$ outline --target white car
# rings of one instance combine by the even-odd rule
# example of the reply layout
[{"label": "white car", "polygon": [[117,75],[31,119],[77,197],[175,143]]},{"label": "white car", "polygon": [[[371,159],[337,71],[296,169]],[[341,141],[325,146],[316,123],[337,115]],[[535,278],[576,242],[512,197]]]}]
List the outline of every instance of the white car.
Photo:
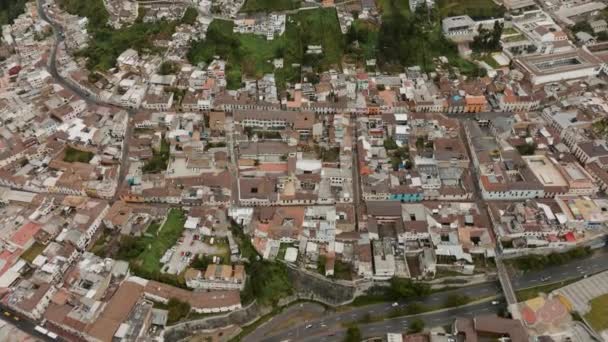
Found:
[{"label": "white car", "polygon": [[495,300],[496,301],[492,301],[491,303],[492,305],[496,305],[500,304],[500,302]]},{"label": "white car", "polygon": [[312,327],[312,324],[308,324],[308,326],[307,324],[305,328],[308,329]]},{"label": "white car", "polygon": [[399,304],[398,302],[394,302],[392,305],[392,307],[396,307],[400,305]]}]

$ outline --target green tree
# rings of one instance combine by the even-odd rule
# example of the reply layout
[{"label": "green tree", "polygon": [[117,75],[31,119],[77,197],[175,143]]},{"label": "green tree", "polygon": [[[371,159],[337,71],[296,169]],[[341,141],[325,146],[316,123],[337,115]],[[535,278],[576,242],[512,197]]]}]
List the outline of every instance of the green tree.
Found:
[{"label": "green tree", "polygon": [[194,25],[196,22],[198,15],[198,13],[196,9],[192,7],[188,7],[185,12],[181,20],[182,23],[185,24],[190,25]]},{"label": "green tree", "polygon": [[428,308],[422,304],[417,302],[414,302],[408,305],[407,304],[405,311],[407,315],[412,315],[421,313],[426,311]]},{"label": "green tree", "polygon": [[317,270],[319,273],[324,275],[325,273],[325,267],[327,259],[325,256],[321,255],[318,257],[317,264]]},{"label": "green tree", "polygon": [[524,144],[516,146],[516,148],[521,155],[533,155],[535,151],[536,147],[535,144]]},{"label": "green tree", "polygon": [[242,56],[241,51],[241,43],[233,33],[233,24],[227,21],[215,20],[209,27],[206,35],[206,39],[201,41],[197,41],[193,43],[187,55],[188,59],[191,63],[196,64],[203,62],[210,63],[216,55],[236,63],[234,64],[240,64]]},{"label": "green tree", "polygon": [[175,298],[170,298],[167,304],[168,313],[167,324],[171,324],[175,323],[184,318],[190,313],[191,308],[189,303],[181,301]]},{"label": "green tree", "polygon": [[276,305],[280,299],[292,293],[292,286],[288,276],[287,269],[285,265],[281,263],[259,260],[250,260],[250,263],[246,264],[246,271],[250,278],[246,283],[246,286],[241,296],[244,303],[256,298],[259,304],[266,305]]},{"label": "green tree", "polygon": [[346,342],[359,342],[363,339],[362,338],[361,332],[358,326],[349,326],[346,332],[346,335],[343,341]]},{"label": "green tree", "polygon": [[122,260],[126,260],[128,261],[135,258],[141,254],[146,248],[146,244],[142,242],[139,238],[127,235],[122,235],[119,241],[119,249],[117,253],[116,258]]},{"label": "green tree", "polygon": [[412,334],[414,333],[418,333],[423,331],[425,327],[425,322],[420,319],[415,319],[409,324],[408,329],[408,333]]},{"label": "green tree", "polygon": [[592,253],[591,249],[588,247],[578,247],[563,253],[552,253],[548,255],[533,255],[535,254],[520,257],[511,261],[519,270],[527,271],[540,270],[549,266],[554,266],[563,264],[575,259],[579,259],[587,257]]},{"label": "green tree", "polygon": [[475,52],[481,53],[482,52],[488,52],[495,51],[499,50],[501,46],[500,39],[502,35],[504,25],[495,20],[493,30],[484,29],[480,23],[478,30],[478,35],[476,36],[471,44],[471,49]]},{"label": "green tree", "polygon": [[18,17],[21,14],[25,12],[25,4],[28,0],[4,0],[0,2],[0,25],[12,24],[14,19]]},{"label": "green tree", "polygon": [[423,137],[418,137],[416,140],[415,145],[418,150],[422,150],[423,149],[425,145],[425,140],[427,140]]},{"label": "green tree", "polygon": [[207,267],[211,262],[212,261],[210,256],[200,255],[192,261],[191,266],[190,264],[191,267],[196,269],[205,270]]},{"label": "green tree", "polygon": [[458,307],[467,304],[470,300],[469,296],[456,294],[451,294],[449,295],[448,295],[445,301],[445,306],[448,307]]},{"label": "green tree", "polygon": [[420,297],[430,294],[431,290],[430,286],[428,284],[420,283],[415,282],[410,279],[399,278],[393,277],[390,282],[390,288],[395,298],[399,298],[402,299]]},{"label": "green tree", "polygon": [[587,21],[583,20],[583,21],[578,22],[574,25],[573,25],[571,29],[573,33],[584,32],[593,35],[594,33],[589,21]]},{"label": "green tree", "polygon": [[394,139],[392,138],[389,138],[385,139],[383,144],[385,149],[388,150],[393,150],[398,148],[398,146]]},{"label": "green tree", "polygon": [[171,61],[164,61],[160,66],[158,72],[161,75],[166,75],[173,74],[178,71],[177,70],[178,68],[177,64]]},{"label": "green tree", "polygon": [[149,22],[142,21],[144,11],[141,9],[139,18],[131,25],[116,30],[108,25],[109,15],[102,0],[62,0],[58,2],[61,7],[71,14],[88,18],[87,30],[91,38],[88,46],[77,52],[76,56],[86,58],[87,62],[86,66],[90,70],[106,70],[114,66],[118,56],[127,49],[132,48],[141,53],[146,52],[154,53],[163,50],[154,45],[154,41],[170,39],[171,35],[175,32],[175,28],[179,22],[175,21],[160,20]]},{"label": "green tree", "polygon": [[385,14],[382,19],[382,24],[378,33],[377,46],[377,60],[380,67],[385,69],[396,70],[400,66],[420,65],[424,70],[429,71],[434,69],[433,58],[446,55],[453,65],[463,69],[470,68],[472,64],[464,61],[459,57],[456,45],[443,36],[439,24],[439,17],[435,9],[424,6],[417,9],[415,13],[407,15],[401,10],[396,1],[385,1],[391,10],[384,9]]}]

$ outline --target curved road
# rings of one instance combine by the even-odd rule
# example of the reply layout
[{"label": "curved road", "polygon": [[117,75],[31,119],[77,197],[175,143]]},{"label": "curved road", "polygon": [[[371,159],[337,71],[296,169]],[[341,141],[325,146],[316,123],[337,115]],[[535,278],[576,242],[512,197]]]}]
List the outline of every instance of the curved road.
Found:
[{"label": "curved road", "polygon": [[[289,329],[277,331],[273,329],[273,325],[280,324],[281,316],[276,317],[259,327],[242,340],[247,342],[260,341],[310,341],[337,340],[339,336],[343,336],[345,330],[342,324],[360,321],[367,314],[374,316],[387,316],[394,308],[391,303],[381,303],[352,309],[335,313],[327,313],[317,319],[302,323]],[[601,248],[588,258],[573,261],[565,265],[550,267],[538,272],[533,272],[518,274],[512,277],[513,286],[517,289],[522,289],[575,278],[608,270],[608,265],[605,261],[608,256],[608,248]],[[489,282],[468,287],[436,293],[418,301],[430,306],[443,304],[447,296],[451,294],[459,294],[475,298],[502,296],[502,290],[497,282]],[[462,316],[468,313],[495,313],[502,307],[487,302],[468,306],[443,311],[426,313],[418,316],[426,322],[428,326],[444,325],[452,322],[456,315]],[[408,317],[391,319],[359,326],[366,337],[394,331],[405,324],[399,323],[412,319]],[[406,302],[398,302],[400,308],[413,301]],[[550,277],[545,281],[540,280]],[[406,328],[400,328],[402,332]]]},{"label": "curved road", "polygon": [[68,89],[80,97],[89,104],[103,106],[114,106],[114,105],[92,98],[91,98],[89,94],[65,79],[57,70],[56,55],[59,44],[64,41],[64,32],[62,27],[57,23],[51,19],[49,17],[44,9],[45,4],[43,0],[37,0],[37,5],[38,13],[41,19],[50,24],[53,29],[55,38],[55,42],[52,49],[47,66],[48,71],[57,83],[58,83],[63,87]]},{"label": "curved road", "polygon": [[123,142],[122,154],[116,192],[111,202],[118,200],[118,188],[124,183],[128,169],[127,165],[129,152],[129,141],[133,131],[133,127],[131,119],[135,114],[135,110],[122,108],[112,103],[102,101],[96,98],[91,97],[89,93],[74,85],[68,81],[58,72],[57,67],[56,56],[58,47],[64,38],[64,31],[60,24],[49,18],[44,8],[45,5],[44,0],[37,0],[37,7],[40,18],[50,24],[53,29],[55,38],[55,42],[52,49],[47,67],[48,71],[57,83],[71,91],[84,100],[87,104],[105,107],[116,107],[126,110],[129,116],[129,119]]},{"label": "curved road", "polygon": [[[394,307],[392,303],[382,303],[358,307],[351,310],[334,313],[329,313],[318,319],[305,322],[291,329],[286,330],[277,335],[278,331],[274,331],[274,327],[267,323],[261,326],[251,334],[244,338],[242,342],[267,341],[278,341],[300,337],[304,335],[326,336],[331,334],[336,333],[336,326],[340,328],[342,324],[350,323],[359,321],[365,318],[368,313],[372,317],[388,316],[394,309],[403,308],[408,304],[414,301],[403,302],[398,303],[399,305]],[[466,295],[472,298],[479,297],[490,297],[500,293],[500,287],[497,282],[490,282],[468,287],[462,289],[439,292],[425,298],[415,301],[426,306],[438,306],[443,304],[449,295],[456,294]],[[268,323],[275,323],[280,325],[283,314]],[[307,325],[312,325],[312,327],[305,329]],[[381,323],[390,321],[376,322],[376,324]],[[268,336],[273,336],[271,338],[264,339]]]},{"label": "curved road", "polygon": [[[406,331],[409,325],[413,320],[418,319],[424,321],[426,326],[430,327],[451,325],[456,317],[473,317],[477,315],[488,314],[495,314],[504,309],[504,305],[493,305],[488,302],[483,302],[445,310],[404,317],[398,317],[378,322],[363,324],[358,325],[361,331],[363,337],[367,338],[385,335],[390,332],[399,333]],[[289,333],[277,335],[260,340],[266,342],[299,341],[314,342],[337,341],[342,341],[345,336],[346,331],[343,327],[340,322],[334,322],[327,320],[322,323],[326,325],[325,330],[321,332],[317,331],[314,325],[308,329],[304,326],[300,326]]]}]

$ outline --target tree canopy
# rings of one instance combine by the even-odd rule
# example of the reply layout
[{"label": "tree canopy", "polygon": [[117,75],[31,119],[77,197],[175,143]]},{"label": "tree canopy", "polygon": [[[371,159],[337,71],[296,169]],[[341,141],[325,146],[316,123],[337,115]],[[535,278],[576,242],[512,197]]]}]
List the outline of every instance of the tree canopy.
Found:
[{"label": "tree canopy", "polygon": [[29,0],[4,0],[0,2],[0,25],[12,24],[13,20],[25,11],[25,3]]},{"label": "tree canopy", "polygon": [[485,28],[480,24],[478,30],[479,34],[476,36],[471,44],[471,49],[475,52],[490,52],[500,50],[501,46],[500,40],[502,35],[503,29],[503,24],[495,20],[493,29],[491,30]]},{"label": "tree canopy", "polygon": [[359,342],[363,339],[362,338],[361,332],[358,326],[350,326],[347,330],[345,338],[344,337],[344,342]]}]

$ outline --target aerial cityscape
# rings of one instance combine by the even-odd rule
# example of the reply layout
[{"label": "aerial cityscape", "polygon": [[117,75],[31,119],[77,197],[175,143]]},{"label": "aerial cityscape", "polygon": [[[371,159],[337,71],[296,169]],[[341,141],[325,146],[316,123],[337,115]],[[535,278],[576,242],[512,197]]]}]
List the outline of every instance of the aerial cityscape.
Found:
[{"label": "aerial cityscape", "polygon": [[0,4],[0,341],[202,341],[286,342],[290,341],[483,342],[608,342],[608,4],[606,0],[8,0]]}]

